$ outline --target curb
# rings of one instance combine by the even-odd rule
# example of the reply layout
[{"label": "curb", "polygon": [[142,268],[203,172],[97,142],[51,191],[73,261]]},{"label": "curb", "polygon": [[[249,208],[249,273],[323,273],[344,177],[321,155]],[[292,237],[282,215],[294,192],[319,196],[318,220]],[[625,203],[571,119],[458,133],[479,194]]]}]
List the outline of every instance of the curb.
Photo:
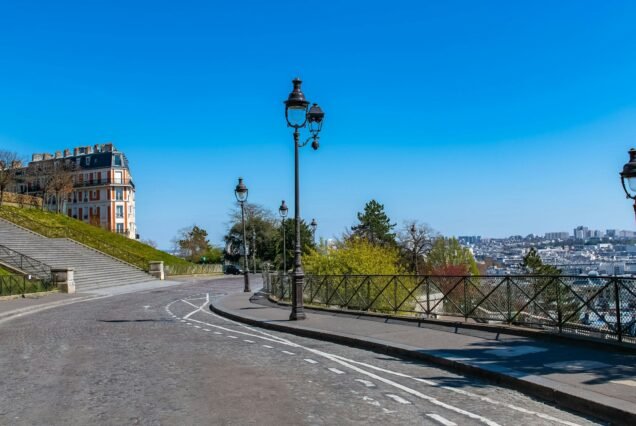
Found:
[{"label": "curb", "polygon": [[[443,367],[453,371],[470,375],[474,377],[485,379],[497,385],[501,385],[528,395],[547,401],[560,408],[585,414],[601,420],[607,421],[614,425],[631,425],[636,424],[636,412],[619,405],[632,405],[627,402],[574,388],[569,392],[559,389],[568,386],[535,376],[527,376],[523,378],[500,371],[466,363],[420,351],[413,348],[374,339],[365,339],[344,334],[302,327],[293,327],[277,323],[264,321],[242,316],[226,311],[211,303],[209,307],[212,312],[232,320],[267,329],[330,342],[372,351],[384,354],[423,361]],[[610,406],[609,402],[618,403]],[[603,400],[608,402],[604,405]]]}]

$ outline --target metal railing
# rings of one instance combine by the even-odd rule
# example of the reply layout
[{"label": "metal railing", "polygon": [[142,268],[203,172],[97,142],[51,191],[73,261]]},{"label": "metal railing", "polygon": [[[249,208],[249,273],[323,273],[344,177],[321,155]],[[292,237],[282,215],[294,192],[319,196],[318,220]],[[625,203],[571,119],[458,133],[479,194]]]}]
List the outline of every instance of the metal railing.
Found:
[{"label": "metal railing", "polygon": [[35,259],[2,245],[0,245],[0,261],[6,265],[14,268],[43,280],[51,280],[51,268],[47,265]]},{"label": "metal railing", "polygon": [[30,293],[34,293],[53,290],[55,288],[55,284],[50,279],[46,280],[20,275],[0,275],[0,296],[19,295],[24,295]]},{"label": "metal railing", "polygon": [[[400,316],[449,319],[456,318],[479,323],[502,323],[519,326],[539,328],[549,331],[612,340],[636,345],[636,278],[604,276],[595,277],[581,276],[538,276],[534,275],[496,276],[332,275],[327,276],[307,275],[303,295],[306,304],[324,306],[332,308],[385,313]],[[290,299],[290,278],[284,274],[264,274],[264,288],[277,298],[285,300]]]},{"label": "metal railing", "polygon": [[107,243],[86,233],[67,227],[49,225],[13,212],[7,209],[0,209],[0,218],[4,218],[15,224],[49,238],[67,238],[75,241],[97,250],[135,266],[145,271],[149,271],[149,263],[144,257]]}]

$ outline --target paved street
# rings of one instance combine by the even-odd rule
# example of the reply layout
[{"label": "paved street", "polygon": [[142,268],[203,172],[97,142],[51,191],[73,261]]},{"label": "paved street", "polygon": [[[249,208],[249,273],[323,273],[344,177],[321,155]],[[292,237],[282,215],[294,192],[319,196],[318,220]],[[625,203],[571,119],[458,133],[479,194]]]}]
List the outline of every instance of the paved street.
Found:
[{"label": "paved street", "polygon": [[0,424],[260,424],[378,424],[485,425],[594,424],[590,420],[555,408],[510,390],[496,387],[478,380],[453,374],[441,369],[344,346],[248,327],[217,316],[208,309],[210,301],[225,294],[242,290],[242,278],[225,278],[211,281],[198,280],[181,285],[84,301],[16,318],[0,324],[0,388]]}]

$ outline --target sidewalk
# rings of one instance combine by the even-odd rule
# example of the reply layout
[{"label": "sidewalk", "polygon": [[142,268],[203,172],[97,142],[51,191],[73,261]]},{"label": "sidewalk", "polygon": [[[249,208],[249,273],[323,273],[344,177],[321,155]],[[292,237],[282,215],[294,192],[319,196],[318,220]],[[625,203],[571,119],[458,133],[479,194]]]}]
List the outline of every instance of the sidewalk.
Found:
[{"label": "sidewalk", "polygon": [[553,341],[495,333],[456,329],[451,332],[381,320],[371,320],[307,310],[307,319],[303,321],[288,321],[289,309],[282,306],[252,303],[250,293],[237,293],[217,300],[209,307],[212,311],[235,320],[262,327],[415,359],[433,363],[463,373],[474,375],[551,402],[560,407],[577,411],[619,424],[636,424],[636,355],[595,349]]}]

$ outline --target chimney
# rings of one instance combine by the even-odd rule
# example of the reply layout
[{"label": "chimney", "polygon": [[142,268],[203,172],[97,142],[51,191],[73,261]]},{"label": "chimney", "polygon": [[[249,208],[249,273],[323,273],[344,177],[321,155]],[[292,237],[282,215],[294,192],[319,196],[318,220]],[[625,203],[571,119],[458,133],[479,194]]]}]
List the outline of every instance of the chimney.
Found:
[{"label": "chimney", "polygon": [[55,158],[57,159],[62,158],[62,152],[60,151],[56,151],[55,154]]},{"label": "chimney", "polygon": [[107,143],[102,145],[104,153],[105,152],[112,152],[113,148],[113,144],[111,143]]},{"label": "chimney", "polygon": [[35,153],[37,154],[32,154],[32,162],[35,162],[42,161],[43,157],[43,154]]},{"label": "chimney", "polygon": [[85,153],[87,154],[91,154],[92,152],[92,147],[90,146],[86,146],[85,149]]},{"label": "chimney", "polygon": [[44,153],[44,160],[48,160],[53,158],[53,156],[52,155],[48,153]]},{"label": "chimney", "polygon": [[11,164],[11,168],[21,168],[22,166],[22,162],[19,160],[13,160]]},{"label": "chimney", "polygon": [[94,147],[94,153],[96,153],[100,152],[100,148],[99,144],[95,144]]},{"label": "chimney", "polygon": [[65,149],[64,152],[64,157],[69,157],[70,155],[70,151],[69,149]]},{"label": "chimney", "polygon": [[73,155],[76,156],[80,155],[79,154],[80,149],[77,147],[75,147],[73,151]]}]

